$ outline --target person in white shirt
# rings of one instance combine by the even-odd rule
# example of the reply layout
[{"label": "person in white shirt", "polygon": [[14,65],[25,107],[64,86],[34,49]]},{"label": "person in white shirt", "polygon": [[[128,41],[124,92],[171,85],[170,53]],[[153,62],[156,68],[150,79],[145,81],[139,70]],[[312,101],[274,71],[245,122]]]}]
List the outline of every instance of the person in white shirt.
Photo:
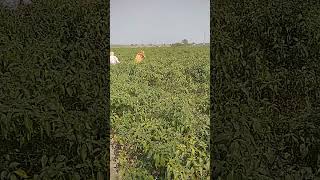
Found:
[{"label": "person in white shirt", "polygon": [[114,52],[110,52],[110,64],[116,64],[120,63],[117,57],[115,55],[114,57]]}]

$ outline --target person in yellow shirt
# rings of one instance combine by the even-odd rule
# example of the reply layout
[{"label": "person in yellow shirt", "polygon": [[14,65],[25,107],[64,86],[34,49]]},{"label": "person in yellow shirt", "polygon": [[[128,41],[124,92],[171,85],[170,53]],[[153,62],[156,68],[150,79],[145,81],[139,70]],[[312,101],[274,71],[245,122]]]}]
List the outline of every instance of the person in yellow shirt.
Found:
[{"label": "person in yellow shirt", "polygon": [[145,56],[144,51],[140,50],[139,54],[138,52],[135,58],[135,63],[140,63],[144,60]]}]

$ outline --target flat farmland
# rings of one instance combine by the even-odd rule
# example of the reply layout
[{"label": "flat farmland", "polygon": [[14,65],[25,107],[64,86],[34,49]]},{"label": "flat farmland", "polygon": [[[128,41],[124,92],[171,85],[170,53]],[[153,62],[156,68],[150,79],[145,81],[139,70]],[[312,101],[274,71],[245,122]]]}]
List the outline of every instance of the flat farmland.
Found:
[{"label": "flat farmland", "polygon": [[119,173],[123,179],[141,178],[146,179],[209,179],[209,122],[209,115],[210,103],[209,99],[210,69],[209,47],[165,47],[159,48],[152,47],[143,49],[147,58],[140,64],[134,64],[135,54],[141,49],[135,48],[117,48],[111,49],[119,59],[120,64],[111,65],[110,70],[111,122],[112,138],[115,143],[115,153],[119,163]]}]

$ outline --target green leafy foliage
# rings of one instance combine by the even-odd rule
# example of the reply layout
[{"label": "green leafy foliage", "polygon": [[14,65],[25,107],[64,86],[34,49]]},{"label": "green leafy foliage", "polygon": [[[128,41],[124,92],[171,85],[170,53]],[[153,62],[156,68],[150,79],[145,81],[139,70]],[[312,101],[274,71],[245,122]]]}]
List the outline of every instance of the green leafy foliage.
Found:
[{"label": "green leafy foliage", "polygon": [[243,4],[233,0],[222,1],[218,0],[212,6],[211,32],[212,38],[212,47],[211,56],[213,61],[212,66],[212,100],[213,116],[211,136],[212,178],[218,179],[315,179],[320,177],[319,171],[320,167],[319,161],[320,133],[319,129],[320,107],[320,76],[319,59],[320,45],[319,40],[320,34],[319,27],[320,23],[319,2],[295,0],[286,1],[264,1],[250,0]]},{"label": "green leafy foliage", "polygon": [[47,179],[96,179],[98,173],[100,178],[106,177],[108,148],[107,143],[107,101],[106,97],[108,73],[107,54],[108,50],[108,5],[98,1],[66,1],[62,0],[52,1],[39,0],[34,2],[32,6],[22,7],[13,12],[5,9],[0,9],[0,137],[1,144],[0,149],[0,165],[1,179],[16,179],[20,178]]},{"label": "green leafy foliage", "polygon": [[140,49],[130,48],[117,48],[113,50],[119,59],[121,63],[111,67],[110,81],[111,107],[111,125],[114,138],[119,148],[118,156],[120,161],[120,173],[124,179],[209,179],[209,95],[209,47],[163,47],[161,48],[144,48],[146,58],[141,64],[135,65],[134,60],[135,53]]}]

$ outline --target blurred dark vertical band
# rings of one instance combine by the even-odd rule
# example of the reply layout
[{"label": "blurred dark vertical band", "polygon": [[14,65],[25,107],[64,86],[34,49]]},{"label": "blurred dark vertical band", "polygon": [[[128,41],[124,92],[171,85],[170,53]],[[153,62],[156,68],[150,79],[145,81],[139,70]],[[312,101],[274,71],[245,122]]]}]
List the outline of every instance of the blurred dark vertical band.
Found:
[{"label": "blurred dark vertical band", "polygon": [[61,0],[50,1],[46,0],[33,0],[31,4],[27,1],[13,0],[0,0],[0,143],[0,179],[109,179],[109,156],[110,120],[109,105],[110,101],[109,78],[109,62],[108,64],[110,33],[110,12],[109,1],[103,0],[79,0],[75,1]]},{"label": "blurred dark vertical band", "polygon": [[103,55],[101,59],[102,61],[103,68],[105,71],[104,75],[105,75],[103,83],[103,91],[105,94],[105,98],[104,100],[106,108],[105,111],[105,119],[103,128],[100,131],[101,138],[106,140],[106,156],[107,154],[106,161],[107,165],[106,167],[107,175],[107,179],[110,179],[110,133],[111,129],[110,116],[110,66],[109,62],[110,42],[110,1],[108,0],[101,0],[101,20],[103,21],[101,29],[101,38],[100,42],[102,43],[101,50],[103,53]]},{"label": "blurred dark vertical band", "polygon": [[106,121],[108,129],[107,130],[107,138],[108,156],[107,161],[108,163],[107,168],[108,176],[106,176],[110,179],[110,139],[111,130],[110,111],[110,65],[109,61],[110,43],[110,1],[108,0],[104,0],[104,2],[108,5],[104,6],[108,8],[107,14],[101,14],[108,19],[106,19],[107,24],[105,28],[107,28],[108,33],[107,44],[108,45],[106,54],[107,58],[105,58],[107,61],[107,77],[106,88],[107,88],[105,92],[107,92],[107,107],[106,116],[107,121]]},{"label": "blurred dark vertical band", "polygon": [[320,2],[313,0],[308,1],[298,0],[274,0],[270,1],[248,0],[211,0],[211,41],[211,138],[210,142],[212,179],[320,179],[320,63]]},{"label": "blurred dark vertical band", "polygon": [[213,137],[214,124],[214,120],[215,110],[216,110],[214,105],[215,103],[214,99],[215,85],[215,78],[216,72],[214,56],[215,55],[214,48],[214,23],[215,11],[214,6],[215,0],[210,0],[210,148],[209,146],[210,152],[210,167],[211,173],[210,175],[211,179],[215,178],[214,173],[214,168],[213,163],[214,165],[214,158],[213,143],[214,135]]}]

